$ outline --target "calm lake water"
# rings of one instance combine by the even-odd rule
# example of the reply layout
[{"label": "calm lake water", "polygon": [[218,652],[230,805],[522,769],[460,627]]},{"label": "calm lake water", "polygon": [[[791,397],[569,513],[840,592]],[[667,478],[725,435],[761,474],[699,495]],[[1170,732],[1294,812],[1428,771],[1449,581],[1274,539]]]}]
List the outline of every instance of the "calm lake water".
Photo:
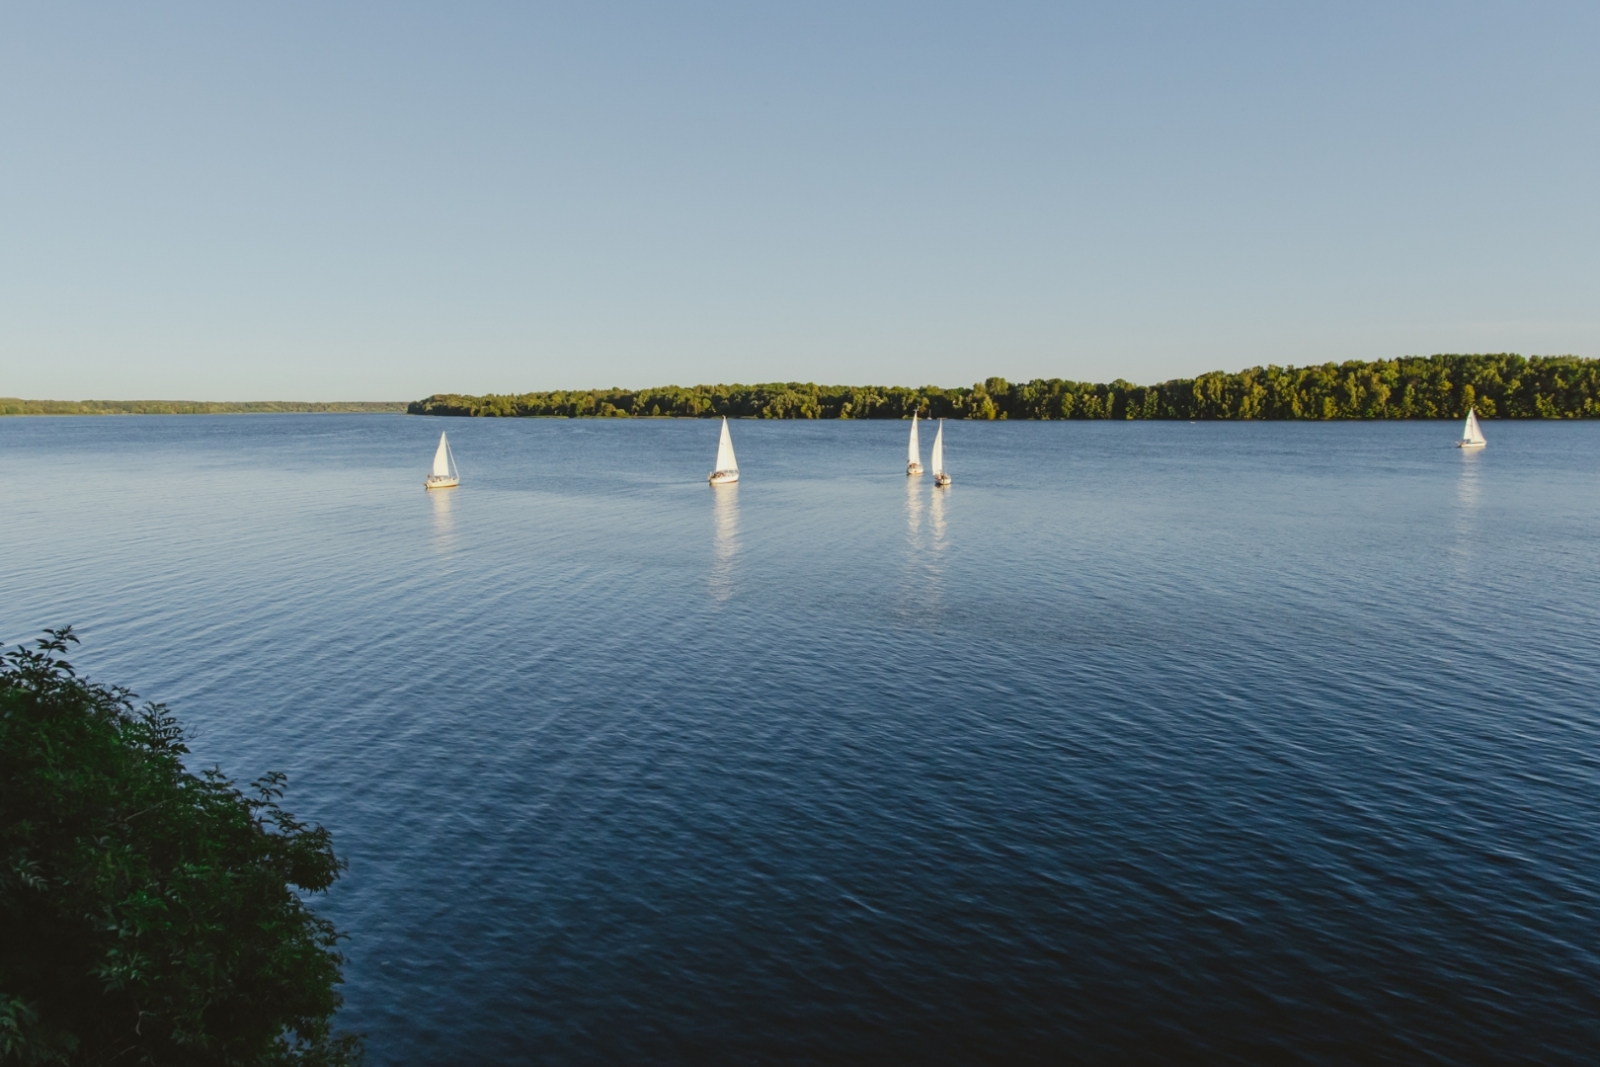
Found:
[{"label": "calm lake water", "polygon": [[[329,826],[351,869],[320,907],[350,934],[344,1025],[366,1031],[375,1064],[1090,1061],[1590,1063],[1600,1042],[1600,424],[1487,423],[1483,454],[1452,449],[1456,424],[947,423],[948,492],[903,475],[905,423],[733,423],[743,482],[708,488],[717,422],[444,420],[381,415],[0,418],[0,639],[72,622],[85,640],[79,667],[168,704],[194,729],[194,760],[244,778],[287,770],[291,810]],[[449,430],[464,486],[429,495],[421,484],[440,429]]]}]

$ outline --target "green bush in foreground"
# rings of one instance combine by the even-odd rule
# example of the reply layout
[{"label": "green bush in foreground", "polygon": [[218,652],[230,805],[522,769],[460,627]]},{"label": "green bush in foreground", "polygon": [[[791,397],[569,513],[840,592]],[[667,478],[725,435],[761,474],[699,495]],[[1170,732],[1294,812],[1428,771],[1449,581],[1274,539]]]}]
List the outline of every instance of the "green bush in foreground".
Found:
[{"label": "green bush in foreground", "polygon": [[347,1064],[359,1058],[357,1039],[332,1033],[341,963],[334,927],[308,910],[300,893],[326,891],[342,870],[326,830],[301,823],[278,805],[284,777],[272,773],[243,793],[215,769],[196,776],[183,767],[183,729],[161,704],[134,705],[133,693],[80,679],[61,655],[75,638],[69,628],[47,632],[36,648],[0,653],[0,1061],[6,1064],[167,1065]]}]

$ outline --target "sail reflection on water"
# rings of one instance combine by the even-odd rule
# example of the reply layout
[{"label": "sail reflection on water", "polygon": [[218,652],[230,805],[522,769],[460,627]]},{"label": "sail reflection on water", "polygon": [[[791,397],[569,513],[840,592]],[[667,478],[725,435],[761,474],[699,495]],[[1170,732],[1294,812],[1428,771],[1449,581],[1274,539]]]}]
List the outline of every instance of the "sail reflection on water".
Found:
[{"label": "sail reflection on water", "polygon": [[1480,462],[1482,458],[1482,452],[1463,450],[1460,475],[1457,484],[1457,502],[1465,509],[1473,509],[1477,506],[1480,493]]},{"label": "sail reflection on water", "polygon": [[455,520],[452,511],[454,493],[428,493],[425,498],[431,503],[432,523],[432,547],[434,551],[443,554],[453,551],[456,545],[455,528]]},{"label": "sail reflection on water", "polygon": [[914,556],[920,549],[919,541],[924,509],[921,487],[918,482],[908,479],[906,483],[906,504],[907,534],[910,541],[911,551]]},{"label": "sail reflection on water", "polygon": [[905,499],[906,538],[902,584],[896,599],[896,611],[905,624],[920,628],[927,624],[930,598],[937,599],[937,592],[930,587],[934,576],[931,572],[927,543],[926,512],[926,483],[915,477],[907,477]]},{"label": "sail reflection on water", "polygon": [[1455,490],[1456,504],[1454,519],[1455,538],[1449,549],[1458,581],[1470,582],[1478,577],[1477,570],[1478,541],[1482,534],[1479,522],[1483,449],[1462,449],[1462,460]]},{"label": "sail reflection on water", "polygon": [[945,561],[947,489],[941,488],[931,490],[917,479],[906,479],[909,483],[906,502],[908,561],[906,591],[906,618],[919,629],[938,629],[945,616]]},{"label": "sail reflection on water", "polygon": [[727,600],[733,594],[733,568],[738,546],[738,483],[717,484],[712,491],[714,532],[712,562],[710,573],[710,589],[713,597],[719,601]]}]

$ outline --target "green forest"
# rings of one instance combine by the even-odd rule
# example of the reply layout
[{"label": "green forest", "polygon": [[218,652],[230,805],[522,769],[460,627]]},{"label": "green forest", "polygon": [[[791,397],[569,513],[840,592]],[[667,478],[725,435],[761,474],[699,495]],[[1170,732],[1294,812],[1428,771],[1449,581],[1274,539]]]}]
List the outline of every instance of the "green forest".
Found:
[{"label": "green forest", "polygon": [[544,417],[614,417],[907,418],[914,411],[924,417],[963,419],[1458,419],[1474,407],[1480,416],[1495,418],[1600,418],[1600,360],[1570,356],[1532,357],[1496,354],[1411,357],[1382,361],[1333,363],[1303,367],[1258,367],[1235,373],[1215,372],[1143,387],[1119,379],[1106,384],[1044,379],[1013,383],[998,377],[967,387],[828,386],[810,383],[674,386],[633,390],[618,388],[476,396],[438,394],[408,405],[411,414],[454,416]]}]

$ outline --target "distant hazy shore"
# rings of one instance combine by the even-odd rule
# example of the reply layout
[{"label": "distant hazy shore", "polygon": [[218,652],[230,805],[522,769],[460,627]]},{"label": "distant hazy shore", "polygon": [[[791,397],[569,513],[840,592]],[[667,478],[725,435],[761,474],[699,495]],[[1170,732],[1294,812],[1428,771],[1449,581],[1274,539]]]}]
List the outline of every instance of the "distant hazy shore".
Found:
[{"label": "distant hazy shore", "polygon": [[1056,420],[1060,419],[1293,420],[1461,419],[1472,409],[1482,418],[1557,419],[1600,418],[1600,358],[1480,353],[1334,363],[1302,367],[1269,365],[1232,373],[1216,372],[1144,386],[1119,379],[1105,384],[1051,378],[1015,383],[994,376],[969,387],[842,385],[790,382],[573,390],[477,395],[439,393],[415,402],[50,401],[0,398],[0,415],[213,414],[295,412],[377,412],[464,417],[632,417],[824,419],[904,419],[912,416],[959,419]]},{"label": "distant hazy shore", "polygon": [[1493,355],[1440,355],[1368,362],[1352,361],[1304,367],[1258,367],[1235,373],[1216,372],[1144,387],[1120,380],[1102,384],[1047,378],[1015,383],[994,377],[967,387],[840,386],[801,382],[668,386],[637,390],[618,388],[483,395],[437,394],[409,405],[411,414],[477,417],[731,417],[793,419],[900,419],[912,416],[986,420],[1114,419],[1237,420],[1460,419],[1471,409],[1484,418],[1600,418],[1600,360],[1568,356]]},{"label": "distant hazy shore", "polygon": [[228,414],[303,412],[356,413],[406,412],[407,402],[305,402],[283,401],[226,402],[155,400],[114,401],[110,400],[59,401],[55,400],[30,400],[0,397],[0,416],[13,415]]}]

